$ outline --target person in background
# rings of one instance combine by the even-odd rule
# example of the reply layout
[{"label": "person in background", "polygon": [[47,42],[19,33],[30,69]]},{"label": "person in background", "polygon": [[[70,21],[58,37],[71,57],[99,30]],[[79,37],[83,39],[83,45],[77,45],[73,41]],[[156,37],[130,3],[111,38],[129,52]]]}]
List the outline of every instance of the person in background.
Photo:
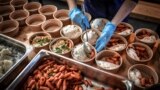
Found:
[{"label": "person in background", "polygon": [[[110,20],[111,21],[116,14],[120,8],[124,1],[125,0],[84,0],[84,4],[85,10],[86,12],[90,13],[93,18],[106,18]],[[90,28],[90,26],[89,22],[87,18],[81,10],[77,8],[76,1],[77,0],[67,0],[69,7],[70,11],[69,16],[70,17],[72,21],[81,26],[82,29],[85,30],[88,28]],[[102,33],[101,35],[98,39],[96,43],[96,48],[97,52],[101,51],[106,45],[110,39],[114,32],[116,28],[116,25],[111,22],[107,22],[103,30],[102,29]],[[134,2],[134,5],[133,6],[135,7],[137,2],[139,1],[137,0],[127,0],[130,2]]]}]

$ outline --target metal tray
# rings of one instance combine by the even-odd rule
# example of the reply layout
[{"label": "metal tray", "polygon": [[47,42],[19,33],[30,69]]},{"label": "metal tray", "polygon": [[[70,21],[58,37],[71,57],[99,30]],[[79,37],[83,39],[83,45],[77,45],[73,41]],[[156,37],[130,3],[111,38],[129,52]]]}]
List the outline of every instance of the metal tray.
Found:
[{"label": "metal tray", "polygon": [[[70,66],[75,66],[80,70],[81,70],[83,75],[87,78],[88,78],[101,85],[105,87],[110,86],[114,86],[120,88],[122,90],[132,90],[132,86],[133,86],[132,82],[131,82],[124,77],[122,77],[118,75],[107,72],[94,67],[80,62],[74,60],[57,54],[55,53],[50,52],[45,50],[41,50],[23,70],[17,77],[8,87],[6,90],[20,90],[24,84],[29,75],[37,68],[43,58],[52,58],[57,62],[61,64],[66,64]],[[91,89],[86,89],[89,90]]]},{"label": "metal tray", "polygon": [[[32,46],[24,44],[21,42],[5,35],[1,34],[0,35],[0,44],[3,45],[7,46],[8,47],[14,48],[16,51],[21,53],[22,55],[19,60],[16,60],[16,61],[12,67],[1,77],[0,78],[0,89],[3,89],[4,88],[12,82],[19,73],[20,68],[22,68],[20,65],[25,59],[27,56],[32,50]],[[16,70],[16,68],[19,68],[19,70]]]}]

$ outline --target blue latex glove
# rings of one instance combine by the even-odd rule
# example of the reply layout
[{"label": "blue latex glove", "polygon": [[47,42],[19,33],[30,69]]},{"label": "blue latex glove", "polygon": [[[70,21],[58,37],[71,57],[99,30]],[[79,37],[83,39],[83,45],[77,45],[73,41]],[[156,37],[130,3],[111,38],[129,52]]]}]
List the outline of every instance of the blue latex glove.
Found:
[{"label": "blue latex glove", "polygon": [[88,28],[90,28],[90,25],[87,17],[84,15],[82,11],[81,11],[76,7],[69,12],[69,16],[73,22],[74,21],[76,24],[80,25],[83,31],[87,29]]},{"label": "blue latex glove", "polygon": [[106,46],[113,34],[116,29],[116,27],[113,23],[109,22],[105,25],[105,26],[103,30],[102,29],[102,34],[101,35],[98,39],[96,43],[96,48],[97,52],[99,52]]}]

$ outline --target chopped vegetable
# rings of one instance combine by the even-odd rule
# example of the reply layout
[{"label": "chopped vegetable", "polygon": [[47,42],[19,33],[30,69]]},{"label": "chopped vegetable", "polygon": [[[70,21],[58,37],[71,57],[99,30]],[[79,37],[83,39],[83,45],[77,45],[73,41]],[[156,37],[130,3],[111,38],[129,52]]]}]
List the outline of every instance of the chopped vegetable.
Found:
[{"label": "chopped vegetable", "polygon": [[52,46],[52,51],[56,53],[62,54],[66,53],[71,50],[71,46],[69,41],[65,40],[59,40],[55,42]]},{"label": "chopped vegetable", "polygon": [[32,44],[34,47],[39,47],[47,45],[50,41],[50,37],[48,36],[37,36],[33,39]]}]

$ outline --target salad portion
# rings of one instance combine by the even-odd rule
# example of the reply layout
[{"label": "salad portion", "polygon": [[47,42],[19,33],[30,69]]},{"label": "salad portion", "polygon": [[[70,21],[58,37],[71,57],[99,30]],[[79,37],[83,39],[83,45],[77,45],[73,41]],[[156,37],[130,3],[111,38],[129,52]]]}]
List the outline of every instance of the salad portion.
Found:
[{"label": "salad portion", "polygon": [[51,50],[56,53],[60,54],[64,54],[70,51],[71,51],[71,49],[73,46],[71,42],[69,40],[59,39],[60,40],[56,40],[51,46]]},{"label": "salad portion", "polygon": [[40,47],[45,46],[50,43],[51,37],[49,36],[39,35],[38,37],[38,35],[34,37],[31,43],[34,47]]}]

